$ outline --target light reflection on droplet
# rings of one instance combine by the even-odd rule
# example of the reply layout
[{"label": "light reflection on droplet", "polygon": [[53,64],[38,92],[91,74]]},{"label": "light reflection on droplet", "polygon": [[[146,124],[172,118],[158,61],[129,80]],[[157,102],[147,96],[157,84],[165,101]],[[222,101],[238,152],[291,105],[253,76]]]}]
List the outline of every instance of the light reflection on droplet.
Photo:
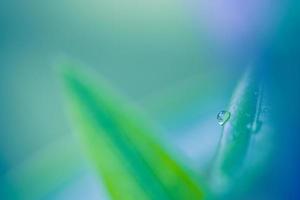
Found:
[{"label": "light reflection on droplet", "polygon": [[217,116],[217,120],[220,125],[222,126],[230,119],[231,113],[227,111],[223,110],[219,112]]}]

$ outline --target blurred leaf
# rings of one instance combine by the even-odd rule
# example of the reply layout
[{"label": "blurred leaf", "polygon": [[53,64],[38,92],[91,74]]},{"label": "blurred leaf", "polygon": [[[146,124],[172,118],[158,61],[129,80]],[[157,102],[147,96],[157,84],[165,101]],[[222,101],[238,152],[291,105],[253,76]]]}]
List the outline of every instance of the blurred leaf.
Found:
[{"label": "blurred leaf", "polygon": [[203,198],[203,191],[188,172],[173,159],[154,136],[155,130],[147,124],[141,115],[122,99],[113,93],[111,89],[103,81],[96,83],[82,73],[64,65],[63,72],[66,89],[69,98],[67,102],[70,107],[71,113],[71,117],[82,142],[100,174],[112,198],[117,200],[148,199],[188,199],[190,200]]},{"label": "blurred leaf", "polygon": [[233,96],[228,110],[231,115],[229,120],[224,125],[220,142],[212,172],[212,186],[216,192],[226,192],[234,188],[236,193],[237,185],[234,183],[244,184],[258,172],[263,165],[270,151],[270,132],[267,114],[269,108],[267,104],[266,96],[261,75],[256,68],[249,68],[239,83]]}]

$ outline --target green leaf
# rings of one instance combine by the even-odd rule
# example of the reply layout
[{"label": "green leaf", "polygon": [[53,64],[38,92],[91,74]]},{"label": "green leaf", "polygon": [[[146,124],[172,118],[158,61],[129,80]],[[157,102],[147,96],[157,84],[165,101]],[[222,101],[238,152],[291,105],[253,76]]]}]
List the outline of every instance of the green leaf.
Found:
[{"label": "green leaf", "polygon": [[262,169],[269,155],[271,147],[271,134],[267,112],[268,114],[267,96],[265,91],[261,74],[256,68],[249,68],[239,83],[233,96],[228,111],[231,113],[230,118],[223,127],[219,146],[214,164],[212,168],[211,183],[214,190],[218,193],[223,194],[233,189],[237,189],[237,182],[239,185],[246,184],[248,180],[253,179],[255,175]]},{"label": "green leaf", "polygon": [[76,132],[80,135],[80,140],[85,147],[91,159],[94,163],[104,182],[112,199],[120,200],[145,199],[161,199],[184,200],[182,199],[197,200],[202,199],[204,194],[203,191],[188,170],[184,168],[173,158],[169,154],[154,135],[157,131],[151,126],[147,122],[143,116],[127,102],[119,96],[113,93],[111,88],[102,80],[95,82],[88,76],[67,66],[63,67],[63,76],[70,109]]}]

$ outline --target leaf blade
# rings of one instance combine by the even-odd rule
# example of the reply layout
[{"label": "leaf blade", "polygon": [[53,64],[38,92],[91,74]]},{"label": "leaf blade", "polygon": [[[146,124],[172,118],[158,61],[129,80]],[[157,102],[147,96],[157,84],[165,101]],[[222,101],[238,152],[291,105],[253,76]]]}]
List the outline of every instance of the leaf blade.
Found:
[{"label": "leaf blade", "polygon": [[[174,160],[153,135],[154,131],[131,106],[108,89],[105,83],[97,84],[92,83],[80,73],[68,67],[64,68],[64,79],[67,90],[69,94],[69,100],[74,117],[74,121],[81,126],[79,132],[82,139],[88,148],[88,152],[93,158],[104,180],[113,199],[151,199],[203,199],[203,192],[196,181],[189,175],[187,171]],[[131,186],[127,188],[126,180]],[[125,178],[120,180],[123,175]],[[119,173],[117,176],[113,173]],[[106,163],[111,161],[111,164]]]},{"label": "leaf blade", "polygon": [[[265,164],[269,157],[272,148],[270,144],[272,131],[269,128],[269,122],[265,110],[268,106],[267,97],[262,78],[258,68],[248,68],[238,85],[233,96],[228,110],[231,114],[230,120],[224,125],[217,153],[211,174],[211,184],[215,191],[220,195],[230,192],[232,189],[237,188],[236,182],[240,182],[240,185],[245,184],[263,169]],[[266,153],[264,155],[260,155],[262,151]]]}]

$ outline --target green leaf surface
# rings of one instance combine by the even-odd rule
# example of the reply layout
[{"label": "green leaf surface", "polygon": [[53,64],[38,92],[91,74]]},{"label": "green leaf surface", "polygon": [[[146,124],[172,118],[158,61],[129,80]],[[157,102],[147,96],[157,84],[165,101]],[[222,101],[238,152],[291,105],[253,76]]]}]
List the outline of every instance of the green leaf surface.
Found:
[{"label": "green leaf surface", "polygon": [[80,140],[86,149],[91,159],[94,163],[104,182],[112,199],[120,200],[145,199],[162,199],[183,200],[181,199],[197,200],[202,199],[204,194],[202,189],[186,169],[182,166],[173,158],[169,154],[154,135],[156,131],[153,127],[149,125],[142,115],[128,103],[113,92],[113,90],[102,80],[94,81],[88,76],[86,76],[81,72],[65,65],[63,68],[63,76],[67,97],[67,102],[70,108],[71,117],[74,123],[75,129],[79,136]]},{"label": "green leaf surface", "polygon": [[263,83],[263,79],[256,68],[249,68],[244,75],[238,85],[234,93],[228,110],[230,113],[230,119],[224,124],[218,150],[212,170],[211,179],[211,184],[216,193],[225,193],[233,189],[237,190],[238,185],[246,184],[248,180],[253,178],[263,167],[264,163],[269,155],[271,146],[271,133],[268,118],[268,109],[267,98]]}]

